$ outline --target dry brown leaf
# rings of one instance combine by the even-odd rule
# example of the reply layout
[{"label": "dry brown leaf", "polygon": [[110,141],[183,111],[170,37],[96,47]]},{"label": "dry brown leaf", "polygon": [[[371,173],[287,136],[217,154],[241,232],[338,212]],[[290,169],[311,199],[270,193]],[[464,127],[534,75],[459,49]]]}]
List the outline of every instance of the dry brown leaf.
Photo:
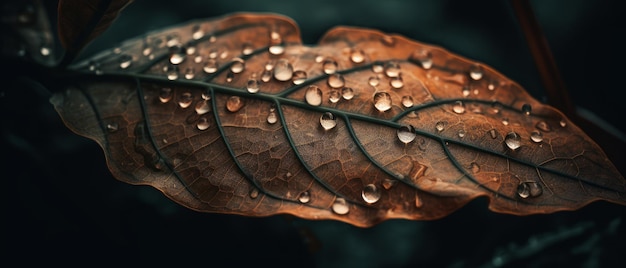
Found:
[{"label": "dry brown leaf", "polygon": [[314,46],[301,44],[299,29],[291,19],[272,14],[233,14],[222,18],[192,22],[131,40],[72,67],[76,72],[64,93],[54,95],[51,101],[70,129],[98,142],[104,150],[110,170],[117,179],[132,184],[153,186],[178,203],[197,211],[255,216],[291,214],[308,219],[332,219],[363,227],[371,226],[388,219],[430,220],[444,217],[481,195],[489,199],[489,208],[495,212],[524,215],[577,209],[598,200],[626,205],[626,182],[598,145],[559,111],[534,99],[517,84],[485,64],[456,55],[442,48],[369,29],[342,27],[333,28]]}]

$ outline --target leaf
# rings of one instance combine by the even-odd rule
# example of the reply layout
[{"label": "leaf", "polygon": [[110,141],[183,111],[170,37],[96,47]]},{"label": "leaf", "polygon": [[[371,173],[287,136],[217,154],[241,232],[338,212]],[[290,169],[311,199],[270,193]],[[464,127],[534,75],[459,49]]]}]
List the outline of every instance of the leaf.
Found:
[{"label": "leaf", "polygon": [[111,51],[105,51],[72,67],[77,73],[68,78],[66,91],[53,95],[51,101],[70,129],[99,143],[104,150],[109,168],[116,178],[129,184],[153,186],[178,203],[196,211],[257,216],[290,214],[307,219],[332,219],[367,228],[388,219],[430,220],[445,217],[477,197],[488,197],[490,210],[501,213],[524,215],[577,209],[599,200],[625,205],[626,182],[598,145],[559,111],[534,99],[517,84],[484,63],[475,62],[441,48],[370,29],[339,27],[331,29],[315,47],[301,44],[298,27],[291,19],[277,15],[241,13],[205,21],[194,21],[125,42]]},{"label": "leaf", "polygon": [[114,21],[122,10],[130,4],[133,0],[106,0],[92,1],[70,0],[60,0],[58,3],[58,33],[60,41],[64,48],[72,53],[78,53],[86,45],[105,31]]}]

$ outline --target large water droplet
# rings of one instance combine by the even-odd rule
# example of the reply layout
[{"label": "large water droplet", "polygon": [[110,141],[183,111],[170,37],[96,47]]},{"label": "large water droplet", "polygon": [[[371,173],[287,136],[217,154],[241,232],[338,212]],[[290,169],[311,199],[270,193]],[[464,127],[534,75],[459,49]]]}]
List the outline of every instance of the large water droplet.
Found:
[{"label": "large water droplet", "polygon": [[542,194],[543,190],[539,183],[530,181],[528,182],[520,182],[520,183],[517,188],[517,192],[518,196],[525,199],[531,197],[536,197]]},{"label": "large water droplet", "polygon": [[424,69],[429,69],[431,68],[433,63],[432,58],[432,53],[429,51],[425,49],[416,49],[410,56],[410,60],[415,63],[420,64],[420,66]]},{"label": "large water droplet", "polygon": [[537,130],[535,130],[531,132],[530,139],[534,142],[538,143],[542,142],[543,138],[543,136],[541,132]]},{"label": "large water droplet", "polygon": [[256,93],[258,92],[260,88],[259,81],[255,78],[250,78],[247,83],[246,86],[247,91],[250,93]]},{"label": "large water droplet", "polygon": [[132,63],[132,56],[126,54],[119,56],[119,67],[122,69],[127,69]]},{"label": "large water droplet", "polygon": [[338,67],[338,65],[336,61],[328,58],[329,59],[325,59],[323,63],[323,69],[324,73],[328,74],[332,74],[335,73]]},{"label": "large water droplet", "polygon": [[335,115],[329,112],[326,112],[322,114],[320,118],[320,124],[323,129],[328,130],[332,129],[333,128],[337,125],[337,121]]},{"label": "large water droplet", "polygon": [[165,103],[169,102],[172,98],[172,89],[170,88],[161,88],[159,95],[159,98],[160,102]]},{"label": "large water droplet", "polygon": [[190,106],[193,100],[191,93],[187,92],[183,93],[182,93],[178,101],[179,106],[184,109]]},{"label": "large water droplet", "polygon": [[483,76],[483,69],[481,65],[479,64],[475,64],[471,66],[469,72],[470,77],[474,80],[480,80]]},{"label": "large water droplet", "polygon": [[240,110],[244,105],[244,103],[242,99],[238,96],[230,96],[226,103],[226,109],[231,112],[236,112]]},{"label": "large water droplet", "polygon": [[412,97],[408,95],[402,97],[402,104],[405,108],[409,108],[413,106],[414,105],[414,101]]},{"label": "large water droplet", "polygon": [[203,71],[208,74],[211,74],[216,72],[218,68],[218,65],[216,60],[214,59],[208,59],[206,63],[203,68]]},{"label": "large water droplet", "polygon": [[363,199],[366,203],[371,204],[375,203],[379,201],[381,197],[381,192],[379,188],[378,188],[373,184],[368,184],[363,188],[362,192],[362,195],[361,195]]},{"label": "large water droplet", "polygon": [[300,193],[298,197],[298,201],[301,203],[306,203],[310,202],[311,196],[309,192],[307,191],[303,191],[305,192]]},{"label": "large water droplet", "polygon": [[347,100],[351,100],[354,96],[354,92],[352,88],[348,87],[344,87],[342,90],[342,95],[343,99]]},{"label": "large water droplet", "polygon": [[384,66],[384,70],[386,75],[389,77],[398,77],[400,74],[400,65],[396,62],[390,61],[392,62],[386,62]]},{"label": "large water droplet", "polygon": [[506,146],[512,150],[515,150],[521,146],[521,137],[515,132],[509,132],[505,137],[504,143],[505,141]]},{"label": "large water droplet", "polygon": [[388,93],[384,92],[378,92],[374,94],[373,100],[375,108],[379,111],[383,112],[389,110],[392,106],[392,102],[391,97]]},{"label": "large water droplet", "polygon": [[436,130],[439,132],[443,131],[445,128],[446,123],[443,121],[438,121],[435,126]]},{"label": "large water droplet", "polygon": [[365,60],[365,56],[363,51],[359,49],[352,49],[351,52],[350,56],[350,60],[355,63],[361,63]]},{"label": "large water droplet", "polygon": [[206,117],[202,117],[198,119],[197,125],[196,125],[199,130],[205,130],[209,128],[210,126],[210,124],[207,118]]},{"label": "large water droplet", "polygon": [[466,110],[464,105],[462,101],[456,101],[453,106],[453,112],[457,113],[458,114],[463,114],[465,111]]},{"label": "large water droplet", "polygon": [[240,73],[245,69],[245,62],[243,59],[239,58],[233,58],[232,61],[230,68],[231,72],[235,74]]},{"label": "large water droplet", "polygon": [[332,73],[328,78],[328,85],[333,88],[340,88],[344,86],[345,82],[345,81],[342,75],[337,73]]},{"label": "large water droplet", "polygon": [[293,75],[293,69],[292,65],[286,60],[282,59],[277,62],[276,63],[273,70],[274,74],[274,78],[279,81],[287,81],[292,79]]},{"label": "large water droplet", "polygon": [[307,77],[307,73],[305,71],[301,70],[297,70],[293,72],[293,76],[292,81],[294,85],[298,85],[301,84],[306,81]]},{"label": "large water droplet", "polygon": [[402,125],[397,131],[397,136],[400,141],[406,144],[410,143],[411,142],[416,138],[416,134],[415,129],[412,125]]},{"label": "large water droplet", "polygon": [[337,214],[344,215],[348,213],[349,211],[349,207],[345,199],[341,197],[337,197],[332,206],[332,211]]},{"label": "large water droplet", "polygon": [[320,88],[314,85],[310,85],[307,89],[305,93],[305,100],[308,104],[313,106],[317,106],[321,105],[322,101],[322,92]]}]

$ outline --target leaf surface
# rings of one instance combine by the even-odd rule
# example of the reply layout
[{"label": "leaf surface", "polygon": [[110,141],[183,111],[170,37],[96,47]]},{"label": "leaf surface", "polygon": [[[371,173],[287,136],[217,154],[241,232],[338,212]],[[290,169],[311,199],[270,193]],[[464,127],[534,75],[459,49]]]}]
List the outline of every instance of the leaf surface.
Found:
[{"label": "leaf surface", "polygon": [[51,101],[70,129],[99,143],[104,150],[110,170],[117,179],[132,184],[153,186],[178,203],[197,211],[255,216],[291,214],[308,219],[330,219],[367,227],[388,219],[430,220],[445,217],[477,197],[488,197],[490,210],[502,213],[525,215],[578,209],[598,199],[626,205],[626,182],[598,145],[559,111],[534,99],[519,85],[485,64],[456,55],[442,48],[369,29],[350,27],[334,27],[315,45],[302,44],[296,22],[278,15],[241,13],[214,19],[194,21],[127,41],[72,67],[76,72],[68,81],[66,90],[53,96]]}]

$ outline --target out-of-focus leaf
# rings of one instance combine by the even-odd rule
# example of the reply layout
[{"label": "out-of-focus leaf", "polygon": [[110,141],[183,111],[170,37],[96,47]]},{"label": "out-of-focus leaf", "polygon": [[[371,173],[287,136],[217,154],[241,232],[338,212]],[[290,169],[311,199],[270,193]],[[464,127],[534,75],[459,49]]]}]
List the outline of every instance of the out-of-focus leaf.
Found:
[{"label": "out-of-focus leaf", "polygon": [[213,20],[196,21],[136,38],[73,66],[77,74],[69,78],[66,90],[53,96],[51,101],[70,129],[99,143],[104,150],[110,170],[117,179],[132,184],[153,186],[178,203],[197,211],[255,216],[291,214],[308,219],[333,219],[364,227],[395,218],[429,220],[444,217],[478,197],[488,197],[490,210],[502,213],[525,215],[577,209],[598,200],[626,205],[626,182],[598,145],[559,111],[536,100],[517,84],[485,64],[456,55],[442,48],[370,29],[339,27],[330,30],[317,45],[301,45],[298,27],[288,18],[271,14],[235,14]]},{"label": "out-of-focus leaf", "polygon": [[0,25],[2,42],[0,45],[2,55],[11,58],[20,58],[30,60],[46,66],[50,66],[54,64],[57,52],[48,16],[42,2],[38,0],[26,0],[24,1],[4,1],[1,5],[0,13],[1,17]]},{"label": "out-of-focus leaf", "polygon": [[61,43],[68,52],[77,53],[86,45],[105,31],[118,16],[121,11],[134,0],[102,0],[92,1],[70,0],[60,0],[58,4],[58,35]]}]

